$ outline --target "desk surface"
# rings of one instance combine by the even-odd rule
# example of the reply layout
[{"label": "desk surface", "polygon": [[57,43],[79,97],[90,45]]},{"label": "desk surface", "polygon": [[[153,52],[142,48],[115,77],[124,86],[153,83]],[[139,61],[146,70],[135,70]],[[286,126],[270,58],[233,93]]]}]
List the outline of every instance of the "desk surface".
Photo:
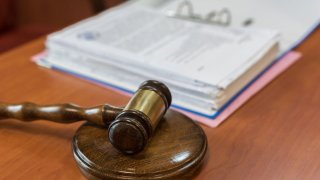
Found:
[{"label": "desk surface", "polygon": [[[202,170],[196,179],[208,179],[212,177],[218,179],[320,179],[320,49],[320,29],[297,49],[304,54],[302,59],[290,68],[260,92],[229,118],[226,122],[216,129],[211,129],[203,126],[209,140],[209,149]],[[14,120],[1,120],[0,127],[0,179],[11,179],[27,177],[41,179],[84,179],[77,167],[71,151],[71,141],[74,133],[81,123],[64,125],[41,121],[29,123],[25,123]],[[128,99],[110,90],[102,88],[79,79],[56,71],[41,68],[29,61],[31,56],[43,50],[44,39],[42,38],[0,56],[0,101],[18,103],[18,102],[29,101],[43,104],[54,103],[70,102],[85,106],[108,103],[116,105],[125,105]]]}]

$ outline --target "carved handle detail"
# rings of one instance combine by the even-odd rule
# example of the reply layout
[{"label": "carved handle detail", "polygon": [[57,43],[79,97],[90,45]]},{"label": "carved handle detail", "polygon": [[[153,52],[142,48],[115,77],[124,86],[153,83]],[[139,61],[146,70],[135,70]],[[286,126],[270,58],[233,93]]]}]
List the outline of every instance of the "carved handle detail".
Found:
[{"label": "carved handle detail", "polygon": [[71,123],[83,120],[88,120],[86,121],[92,122],[96,124],[105,126],[109,125],[122,110],[123,109],[107,105],[103,105],[90,108],[83,108],[76,105],[70,104],[43,105],[39,105],[32,103],[27,102],[27,103],[16,104],[12,104],[0,103],[0,119],[6,119],[11,118],[18,119],[23,121],[46,120],[61,123]]}]

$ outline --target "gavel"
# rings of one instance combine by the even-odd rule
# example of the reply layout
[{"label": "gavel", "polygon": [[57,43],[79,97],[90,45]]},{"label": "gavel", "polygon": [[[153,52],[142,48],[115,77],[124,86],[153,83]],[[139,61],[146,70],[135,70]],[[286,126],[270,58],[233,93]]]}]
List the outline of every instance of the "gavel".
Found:
[{"label": "gavel", "polygon": [[39,105],[32,103],[10,104],[4,103],[0,103],[0,119],[6,119],[13,118],[28,122],[36,120],[46,120],[61,123],[71,123],[85,120],[87,121],[101,126],[108,127],[108,135],[110,143],[119,151],[125,154],[135,154],[140,152],[144,149],[154,133],[157,126],[167,111],[171,104],[172,98],[170,91],[167,86],[160,82],[153,80],[143,82],[129,102],[124,108],[116,107],[109,105],[103,105],[90,108],[84,108],[71,104]]}]

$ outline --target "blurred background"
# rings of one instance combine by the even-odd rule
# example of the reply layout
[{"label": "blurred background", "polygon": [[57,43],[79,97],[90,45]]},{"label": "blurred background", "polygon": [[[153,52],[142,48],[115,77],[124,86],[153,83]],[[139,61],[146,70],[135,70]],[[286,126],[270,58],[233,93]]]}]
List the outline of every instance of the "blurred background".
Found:
[{"label": "blurred background", "polygon": [[57,30],[85,18],[89,17],[124,1],[125,0],[44,0],[0,0],[0,53],[7,51],[19,45],[41,36]]}]

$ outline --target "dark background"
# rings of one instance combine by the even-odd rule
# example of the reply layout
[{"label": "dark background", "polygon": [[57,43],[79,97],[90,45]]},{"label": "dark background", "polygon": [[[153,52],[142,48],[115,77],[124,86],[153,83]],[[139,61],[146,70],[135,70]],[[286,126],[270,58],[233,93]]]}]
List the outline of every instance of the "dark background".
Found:
[{"label": "dark background", "polygon": [[0,53],[7,51],[19,45],[41,36],[60,29],[66,26],[93,15],[103,10],[123,2],[125,0],[44,0],[0,0]]}]

